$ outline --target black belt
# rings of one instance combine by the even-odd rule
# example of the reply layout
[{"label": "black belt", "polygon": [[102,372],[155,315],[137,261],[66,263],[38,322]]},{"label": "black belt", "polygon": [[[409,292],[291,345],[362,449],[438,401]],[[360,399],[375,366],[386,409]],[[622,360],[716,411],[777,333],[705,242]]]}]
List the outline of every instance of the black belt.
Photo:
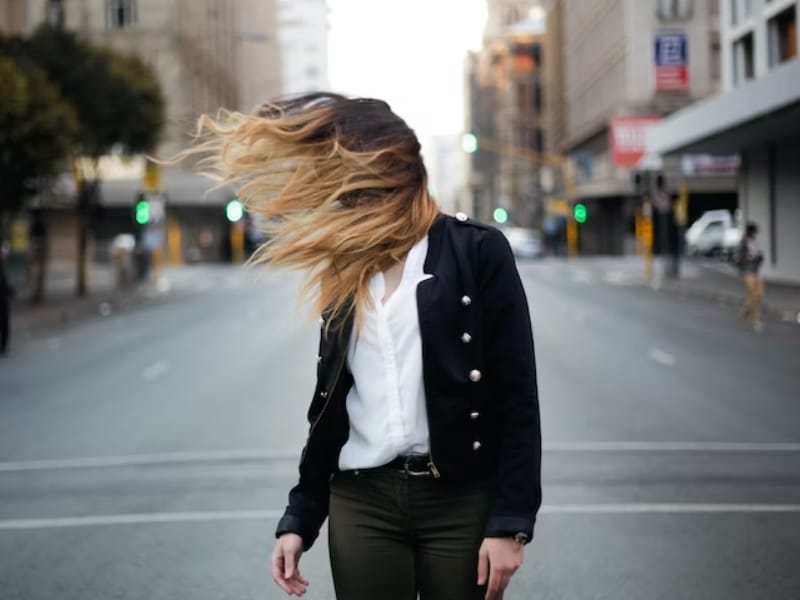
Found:
[{"label": "black belt", "polygon": [[383,468],[395,469],[400,471],[407,475],[416,477],[429,476],[433,475],[431,468],[431,459],[429,454],[413,454],[411,455],[402,455],[387,463]]}]

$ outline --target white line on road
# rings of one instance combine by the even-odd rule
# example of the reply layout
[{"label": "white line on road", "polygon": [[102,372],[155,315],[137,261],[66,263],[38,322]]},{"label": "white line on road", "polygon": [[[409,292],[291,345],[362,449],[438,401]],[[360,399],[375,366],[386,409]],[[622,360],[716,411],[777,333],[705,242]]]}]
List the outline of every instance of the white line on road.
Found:
[{"label": "white line on road", "polygon": [[[226,511],[173,512],[107,515],[93,515],[89,516],[0,520],[0,530],[27,530],[51,528],[67,528],[112,525],[172,524],[181,523],[262,520],[278,520],[283,514],[284,510],[231,510]],[[540,514],[584,514],[588,515],[605,514],[629,515],[662,514],[695,514],[770,513],[775,514],[800,513],[800,504],[702,504],[680,503],[639,503],[637,504],[581,504],[545,505],[541,507]]]},{"label": "white line on road", "polygon": [[658,363],[664,366],[671,367],[675,366],[676,361],[674,356],[671,354],[658,348],[651,348],[649,352],[649,358]]},{"label": "white line on road", "polygon": [[244,460],[275,460],[294,459],[299,456],[299,452],[256,450],[234,450],[182,452],[99,457],[22,461],[0,463],[0,472],[10,472],[92,468],[141,466],[167,464],[220,462]]},{"label": "white line on road", "polygon": [[169,363],[165,360],[161,360],[144,369],[142,373],[142,378],[148,381],[151,381],[156,379],[165,373],[169,370]]},{"label": "white line on road", "polygon": [[[296,460],[300,450],[238,449],[125,455],[113,456],[0,462],[0,472],[23,472],[28,471],[142,466],[170,464],[251,461]],[[800,443],[788,442],[673,442],[603,441],[597,442],[553,442],[542,445],[545,452],[581,453],[727,453],[800,453]]]}]

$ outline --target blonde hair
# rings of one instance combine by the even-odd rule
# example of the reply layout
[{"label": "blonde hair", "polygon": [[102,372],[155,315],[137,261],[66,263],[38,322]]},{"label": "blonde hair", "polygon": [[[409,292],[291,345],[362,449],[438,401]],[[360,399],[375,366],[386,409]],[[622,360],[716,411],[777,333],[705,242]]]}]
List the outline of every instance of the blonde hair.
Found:
[{"label": "blonde hair", "polygon": [[200,166],[223,185],[232,185],[248,210],[264,219],[268,241],[255,252],[252,262],[305,271],[306,276],[299,299],[312,301],[315,311],[329,315],[328,323],[355,313],[359,322],[368,298],[369,277],[402,259],[416,242],[423,238],[440,212],[427,190],[427,177],[415,133],[381,101],[317,93],[264,105],[252,114],[224,112],[216,118],[201,116],[198,126],[198,142],[184,156],[201,155]]}]

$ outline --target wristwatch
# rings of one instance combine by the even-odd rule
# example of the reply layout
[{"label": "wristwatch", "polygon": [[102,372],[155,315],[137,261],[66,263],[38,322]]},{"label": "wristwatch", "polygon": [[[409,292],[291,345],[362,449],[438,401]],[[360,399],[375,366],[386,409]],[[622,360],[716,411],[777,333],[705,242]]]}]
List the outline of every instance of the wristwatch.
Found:
[{"label": "wristwatch", "polygon": [[525,545],[529,540],[529,536],[527,533],[523,532],[517,532],[513,537],[514,540],[523,545]]}]

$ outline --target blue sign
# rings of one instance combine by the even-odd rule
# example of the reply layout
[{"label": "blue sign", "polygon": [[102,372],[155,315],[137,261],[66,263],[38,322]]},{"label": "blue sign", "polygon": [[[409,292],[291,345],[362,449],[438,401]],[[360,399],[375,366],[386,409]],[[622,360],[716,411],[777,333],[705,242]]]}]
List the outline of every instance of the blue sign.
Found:
[{"label": "blue sign", "polygon": [[660,32],[655,35],[655,75],[656,90],[671,92],[688,90],[689,86],[688,51],[688,46],[686,33],[678,31]]},{"label": "blue sign", "polygon": [[684,32],[662,32],[656,34],[655,43],[655,62],[656,66],[684,66],[688,64],[687,38]]}]

